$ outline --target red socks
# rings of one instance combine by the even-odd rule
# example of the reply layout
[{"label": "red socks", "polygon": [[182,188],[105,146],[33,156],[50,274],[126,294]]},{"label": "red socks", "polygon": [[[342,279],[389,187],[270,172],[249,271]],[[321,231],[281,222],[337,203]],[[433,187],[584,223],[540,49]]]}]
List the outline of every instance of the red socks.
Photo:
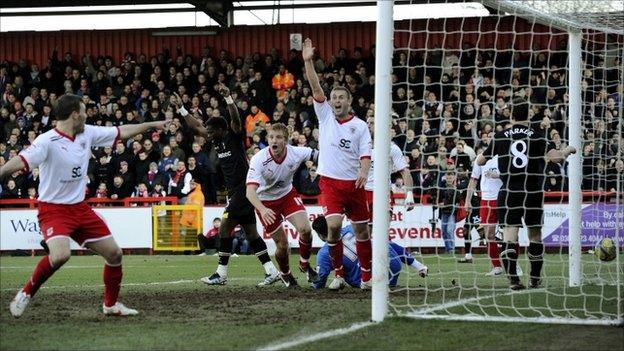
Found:
[{"label": "red socks", "polygon": [[361,280],[364,282],[370,281],[372,274],[371,268],[372,264],[372,246],[370,238],[365,240],[356,240],[356,249],[361,268]]},{"label": "red socks", "polygon": [[309,266],[309,262],[308,262],[311,254],[312,242],[313,241],[307,242],[303,241],[300,237],[299,240],[299,245],[300,263],[300,267],[302,270],[306,270]]},{"label": "red socks", "polygon": [[336,277],[344,277],[343,262],[343,244],[341,239],[335,243],[327,243],[329,247],[329,253],[332,266],[334,268]]},{"label": "red socks", "polygon": [[34,270],[32,275],[23,288],[23,292],[31,296],[34,296],[41,286],[49,277],[53,275],[56,270],[61,267],[53,267],[50,262],[49,256],[44,256],[38,263]]},{"label": "red socks", "polygon": [[494,241],[488,241],[487,244],[487,251],[490,258],[493,266],[496,267],[502,267],[502,265],[499,257],[500,255],[498,244]]},{"label": "red socks", "polygon": [[105,263],[103,271],[103,279],[105,287],[104,290],[104,306],[110,307],[116,304],[119,293],[121,281],[123,276],[121,264],[117,266],[110,266]]}]

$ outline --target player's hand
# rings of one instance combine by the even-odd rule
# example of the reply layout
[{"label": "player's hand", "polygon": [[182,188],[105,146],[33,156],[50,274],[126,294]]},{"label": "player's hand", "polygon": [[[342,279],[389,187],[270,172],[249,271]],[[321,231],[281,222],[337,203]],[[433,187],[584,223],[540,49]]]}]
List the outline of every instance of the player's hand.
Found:
[{"label": "player's hand", "polygon": [[169,128],[169,124],[172,122],[170,120],[166,120],[164,121],[157,121],[152,123],[154,123],[153,128],[157,130],[166,130]]},{"label": "player's hand", "polygon": [[356,180],[355,187],[358,188],[364,187],[365,183],[366,184],[368,177],[368,175],[363,173],[361,169],[358,173],[358,176]]},{"label": "player's hand", "polygon": [[170,97],[170,102],[176,109],[176,111],[178,111],[182,105],[182,100],[179,95],[175,92],[174,91],[173,96]]},{"label": "player's hand", "polygon": [[302,56],[304,61],[312,60],[314,56],[314,52],[315,48],[312,46],[312,42],[310,38],[306,38],[303,44]]},{"label": "player's hand", "polygon": [[223,97],[227,97],[230,96],[230,90],[225,85],[221,84],[217,86],[217,92],[219,92]]},{"label": "player's hand", "polygon": [[260,215],[263,221],[264,222],[268,225],[270,225],[274,223],[276,219],[276,215],[274,211],[266,207],[260,209]]}]

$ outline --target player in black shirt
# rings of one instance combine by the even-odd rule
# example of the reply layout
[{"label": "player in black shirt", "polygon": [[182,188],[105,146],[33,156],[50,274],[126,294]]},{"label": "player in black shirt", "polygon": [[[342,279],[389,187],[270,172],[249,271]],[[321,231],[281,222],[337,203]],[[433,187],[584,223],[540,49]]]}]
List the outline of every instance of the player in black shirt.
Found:
[{"label": "player in black shirt", "polygon": [[562,150],[556,150],[553,145],[540,132],[529,127],[528,112],[528,103],[523,101],[512,105],[512,126],[496,134],[488,148],[477,159],[477,164],[481,166],[485,164],[489,158],[498,155],[500,178],[503,183],[498,199],[498,216],[500,225],[504,226],[503,233],[503,246],[501,252],[501,260],[509,278],[511,290],[519,290],[525,288],[518,277],[516,269],[518,256],[514,248],[518,241],[518,233],[523,218],[526,225],[530,242],[527,253],[531,265],[530,288],[538,288],[540,284],[544,250],[542,238],[544,187],[545,178],[544,174],[546,161],[557,163],[563,162],[569,155],[576,152],[575,148],[569,146]]},{"label": "player in black shirt", "polygon": [[246,196],[246,178],[249,167],[244,142],[245,134],[237,108],[232,99],[228,88],[220,84],[216,89],[225,99],[230,117],[230,124],[222,117],[210,117],[204,127],[201,121],[190,115],[182,105],[178,95],[171,101],[176,106],[190,128],[196,133],[205,137],[207,141],[213,142],[225,179],[226,187],[228,191],[228,202],[222,217],[222,223],[219,229],[220,242],[219,251],[219,262],[216,272],[210,276],[200,279],[208,285],[224,285],[227,281],[227,267],[231,253],[233,239],[231,234],[237,225],[241,225],[245,233],[250,246],[265,268],[265,280],[258,285],[269,285],[280,279],[279,273],[273,264],[268,254],[266,244],[257,231],[254,208]]}]

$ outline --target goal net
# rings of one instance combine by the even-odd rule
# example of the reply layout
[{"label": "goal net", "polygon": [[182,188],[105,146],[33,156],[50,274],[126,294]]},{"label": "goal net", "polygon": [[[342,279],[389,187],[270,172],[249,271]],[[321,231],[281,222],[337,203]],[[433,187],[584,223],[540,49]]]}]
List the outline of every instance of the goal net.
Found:
[{"label": "goal net", "polygon": [[[435,18],[399,20],[392,23],[394,43],[390,55],[383,56],[383,17],[378,22],[376,77],[378,86],[385,84],[383,67],[391,65],[388,112],[384,111],[385,94],[376,94],[376,116],[392,116],[390,139],[403,149],[414,182],[415,208],[408,212],[402,205],[395,206],[389,219],[389,239],[412,249],[413,256],[429,267],[429,276],[423,280],[416,271],[404,265],[397,286],[385,293],[378,278],[373,281],[373,320],[380,320],[387,311],[390,315],[442,319],[594,324],[621,324],[623,320],[623,175],[623,91],[624,19],[622,1],[484,1],[480,3],[462,3],[454,9],[441,8]],[[492,143],[506,144],[512,155],[496,169],[479,168],[481,176],[491,180],[508,177],[536,157],[535,145],[511,140],[493,140],[497,132],[509,129],[514,108],[524,105],[531,129],[542,135],[543,144],[564,152],[571,145],[579,151],[561,163],[544,160],[543,184],[535,184],[535,177],[526,178],[523,184],[508,182],[500,191],[521,198],[544,198],[543,202],[507,200],[507,217],[488,231],[477,200],[466,198],[476,157]],[[540,207],[544,214],[540,240],[530,240],[526,227],[520,228],[517,242],[502,232],[517,210],[525,213],[524,222],[536,223]],[[375,279],[382,275],[375,265],[388,264],[382,241],[384,227],[378,226],[373,229]],[[615,259],[604,262],[592,253],[601,238],[611,238],[617,247]],[[533,269],[543,250],[544,254],[539,284],[530,288]],[[514,261],[520,283],[527,289],[511,290],[509,276]],[[461,17],[455,9],[476,7],[483,10],[482,17]],[[401,6],[421,6],[428,1],[413,1],[411,5],[395,5],[395,15]],[[375,190],[385,187],[384,178],[376,178]],[[472,203],[472,212],[464,213],[464,202]],[[376,138],[375,151],[385,141]],[[485,194],[477,184],[476,195]]]}]

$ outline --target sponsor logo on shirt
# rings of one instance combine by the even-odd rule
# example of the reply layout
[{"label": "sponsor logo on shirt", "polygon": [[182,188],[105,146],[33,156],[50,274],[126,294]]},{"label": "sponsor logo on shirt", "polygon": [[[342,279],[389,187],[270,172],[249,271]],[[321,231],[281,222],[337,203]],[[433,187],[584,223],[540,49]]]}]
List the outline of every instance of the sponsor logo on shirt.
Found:
[{"label": "sponsor logo on shirt", "polygon": [[224,152],[218,153],[218,158],[223,159],[221,158],[226,158],[232,156],[232,152],[231,151],[228,151]]}]

